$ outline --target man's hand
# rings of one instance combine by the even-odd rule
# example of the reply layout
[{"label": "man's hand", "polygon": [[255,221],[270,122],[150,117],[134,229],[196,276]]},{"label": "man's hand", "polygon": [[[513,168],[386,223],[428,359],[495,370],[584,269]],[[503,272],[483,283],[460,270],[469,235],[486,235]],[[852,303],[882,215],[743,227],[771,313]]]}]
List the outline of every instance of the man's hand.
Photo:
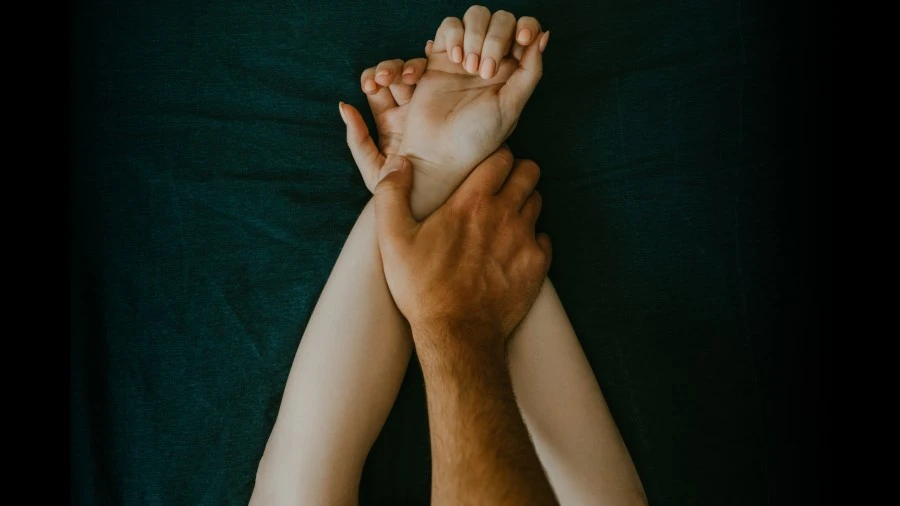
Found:
[{"label": "man's hand", "polygon": [[[433,350],[440,356],[448,347],[469,346],[503,354],[505,340],[524,317],[537,295],[549,268],[551,253],[550,239],[544,234],[535,235],[534,227],[541,208],[541,197],[534,189],[539,176],[539,167],[531,161],[518,161],[514,166],[512,153],[504,146],[480,164],[444,205],[423,222],[417,222],[411,213],[409,198],[413,175],[406,158],[398,157],[390,162],[385,176],[375,189],[375,206],[379,241],[387,282],[397,306],[410,323],[421,359],[427,360]],[[462,331],[452,342],[445,342],[437,330]]]},{"label": "man's hand", "polygon": [[413,218],[409,201],[413,172],[406,158],[397,156],[386,165],[387,172],[375,189],[375,208],[378,236],[387,282],[399,309],[409,321],[425,381],[432,455],[432,505],[482,504],[527,506],[557,504],[518,410],[506,364],[505,341],[530,308],[547,273],[551,257],[550,242],[544,234],[535,236],[534,225],[541,208],[541,197],[534,190],[540,171],[533,162],[523,161],[514,164],[511,152],[503,147],[478,165],[444,205],[421,223]]}]

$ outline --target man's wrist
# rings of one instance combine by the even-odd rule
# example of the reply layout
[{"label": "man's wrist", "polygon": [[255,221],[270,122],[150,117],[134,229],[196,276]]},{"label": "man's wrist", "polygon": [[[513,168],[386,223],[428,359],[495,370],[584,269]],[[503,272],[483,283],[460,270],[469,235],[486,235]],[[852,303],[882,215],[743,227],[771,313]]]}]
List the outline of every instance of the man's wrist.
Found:
[{"label": "man's wrist", "polygon": [[488,320],[474,318],[443,318],[430,320],[426,322],[418,322],[412,326],[412,335],[424,374],[454,375],[461,373],[467,373],[468,369],[475,368],[479,370],[486,368],[497,369],[506,367],[506,336],[502,335],[499,329]]}]

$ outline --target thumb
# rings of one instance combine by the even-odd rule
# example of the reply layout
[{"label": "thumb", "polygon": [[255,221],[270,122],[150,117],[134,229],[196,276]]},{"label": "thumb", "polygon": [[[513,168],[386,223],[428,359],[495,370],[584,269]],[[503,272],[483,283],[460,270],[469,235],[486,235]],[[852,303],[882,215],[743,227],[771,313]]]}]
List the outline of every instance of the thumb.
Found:
[{"label": "thumb", "polygon": [[507,118],[518,118],[541,78],[543,73],[542,53],[549,39],[549,31],[538,36],[530,45],[525,48],[517,68],[500,90],[499,95],[501,110]]},{"label": "thumb", "polygon": [[410,196],[413,176],[410,162],[403,156],[394,156],[383,168],[383,174],[374,191],[376,224],[379,237],[388,239],[402,236],[416,225],[417,221],[413,217],[410,207]]},{"label": "thumb", "polygon": [[376,182],[379,170],[384,163],[385,158],[379,151],[370,135],[364,120],[358,110],[350,104],[339,102],[339,112],[347,127],[346,132],[346,139],[353,158],[369,190],[372,191]]}]

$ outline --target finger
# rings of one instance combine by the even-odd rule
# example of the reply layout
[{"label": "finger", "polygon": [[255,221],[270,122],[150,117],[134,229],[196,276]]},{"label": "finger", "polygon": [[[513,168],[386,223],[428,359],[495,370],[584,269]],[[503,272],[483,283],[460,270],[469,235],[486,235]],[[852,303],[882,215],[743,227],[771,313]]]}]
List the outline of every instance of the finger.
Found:
[{"label": "finger", "polygon": [[516,37],[515,39],[518,45],[523,48],[529,45],[532,41],[536,40],[536,37],[541,34],[541,26],[535,17],[528,16],[524,16],[519,18],[516,24]]},{"label": "finger", "polygon": [[475,168],[461,185],[457,192],[463,195],[476,193],[490,195],[496,194],[502,187],[513,166],[514,159],[512,153],[508,147],[504,145],[489,156]]},{"label": "finger", "polygon": [[389,87],[394,99],[398,106],[406,105],[411,99],[415,90],[415,86],[424,71],[428,61],[424,58],[417,58],[419,59],[410,60],[403,65],[402,73]]},{"label": "finger", "polygon": [[398,106],[402,106],[406,104],[411,100],[415,87],[414,85],[409,85],[402,83],[394,84],[389,86],[390,91],[394,99]]},{"label": "finger", "polygon": [[537,43],[532,44],[525,48],[524,52],[517,68],[498,92],[502,117],[510,123],[518,119],[524,107],[542,76],[542,46],[544,49],[549,38],[549,32],[545,32]]},{"label": "finger", "polygon": [[433,49],[433,44],[435,43],[431,40],[426,41],[425,51],[426,57],[430,55]]},{"label": "finger", "polygon": [[462,23],[458,18],[452,17],[446,17],[436,33],[431,52],[436,53],[447,52],[450,60],[455,63],[462,63],[463,55],[463,47],[464,31]]},{"label": "finger", "polygon": [[529,195],[531,195],[538,181],[540,174],[540,170],[537,164],[529,160],[517,160],[512,170],[498,194],[502,198],[507,199],[516,210],[520,210],[524,204]]},{"label": "finger", "polygon": [[380,169],[384,164],[385,158],[378,150],[361,115],[356,108],[351,105],[339,102],[339,110],[347,127],[346,134],[346,140],[352,156],[370,192],[374,189]]},{"label": "finger", "polygon": [[466,71],[472,74],[477,73],[480,65],[480,55],[486,34],[491,18],[491,13],[485,6],[474,5],[468,9],[463,18],[463,25],[465,29],[463,45],[465,53],[465,60],[464,67]]},{"label": "finger", "polygon": [[404,61],[399,59],[382,61],[376,68],[375,73],[375,80],[378,85],[388,87],[396,105],[403,105],[409,102],[414,90],[413,86],[402,82],[403,77]]},{"label": "finger", "polygon": [[526,47],[532,43],[538,41],[541,35],[541,25],[534,17],[524,16],[517,21],[516,32],[516,40],[511,49],[511,54],[514,59],[521,60],[523,54]]},{"label": "finger", "polygon": [[385,173],[374,190],[376,225],[379,238],[379,244],[383,246],[403,237],[417,224],[410,209],[410,195],[413,177],[410,162],[403,156],[394,156],[385,167]]},{"label": "finger", "polygon": [[379,87],[375,79],[375,67],[371,67],[364,70],[361,75],[360,80],[361,88],[364,93],[368,95],[377,92]]},{"label": "finger", "polygon": [[499,64],[508,51],[514,39],[516,24],[514,15],[506,11],[501,10],[493,13],[481,51],[481,61],[479,72],[483,79],[490,79],[496,74]]},{"label": "finger", "polygon": [[513,59],[521,61],[526,46],[523,46],[515,42],[512,47],[511,52],[510,52]]},{"label": "finger", "polygon": [[377,116],[389,109],[396,107],[396,103],[389,89],[383,86],[379,86],[375,80],[376,67],[372,67],[363,71],[361,75],[361,86],[364,92],[367,96],[372,113]]},{"label": "finger", "polygon": [[527,198],[520,212],[522,216],[532,229],[534,227],[541,211],[542,207],[542,197],[539,192],[534,190]]},{"label": "finger", "polygon": [[412,85],[416,84],[424,72],[427,64],[427,58],[417,58],[406,61],[402,71],[402,82],[408,85]]},{"label": "finger", "polygon": [[399,59],[381,61],[377,66],[375,72],[375,80],[378,85],[383,86],[387,86],[399,80],[404,63],[404,61]]},{"label": "finger", "polygon": [[540,233],[536,235],[536,241],[545,256],[545,274],[549,269],[549,267],[552,261],[552,243],[548,235],[544,233]]}]

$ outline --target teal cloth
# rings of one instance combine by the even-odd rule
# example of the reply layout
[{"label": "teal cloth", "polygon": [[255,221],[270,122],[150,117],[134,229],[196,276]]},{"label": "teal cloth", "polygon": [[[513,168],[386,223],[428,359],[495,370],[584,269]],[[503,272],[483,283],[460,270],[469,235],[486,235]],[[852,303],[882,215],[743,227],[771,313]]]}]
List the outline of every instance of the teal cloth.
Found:
[{"label": "teal cloth", "polygon": [[[257,463],[271,430],[299,338],[353,222],[369,196],[346,148],[338,100],[355,104],[373,125],[359,83],[359,73],[383,59],[416,57],[446,15],[463,16],[468,2],[245,1],[131,2],[84,1],[73,5],[72,352],[72,498],[74,504],[242,504],[249,499]],[[686,0],[671,2],[487,2],[487,6],[535,16],[553,33],[545,56],[545,74],[509,142],[515,155],[541,164],[544,211],[538,226],[554,239],[553,279],[654,504],[760,505],[766,502],[768,444],[753,339],[765,330],[764,284],[771,281],[758,245],[767,240],[767,195],[758,190],[771,179],[771,63],[764,14],[756,5]],[[361,504],[427,504],[431,470],[421,372],[413,363],[385,428],[367,462],[361,485]]]}]

